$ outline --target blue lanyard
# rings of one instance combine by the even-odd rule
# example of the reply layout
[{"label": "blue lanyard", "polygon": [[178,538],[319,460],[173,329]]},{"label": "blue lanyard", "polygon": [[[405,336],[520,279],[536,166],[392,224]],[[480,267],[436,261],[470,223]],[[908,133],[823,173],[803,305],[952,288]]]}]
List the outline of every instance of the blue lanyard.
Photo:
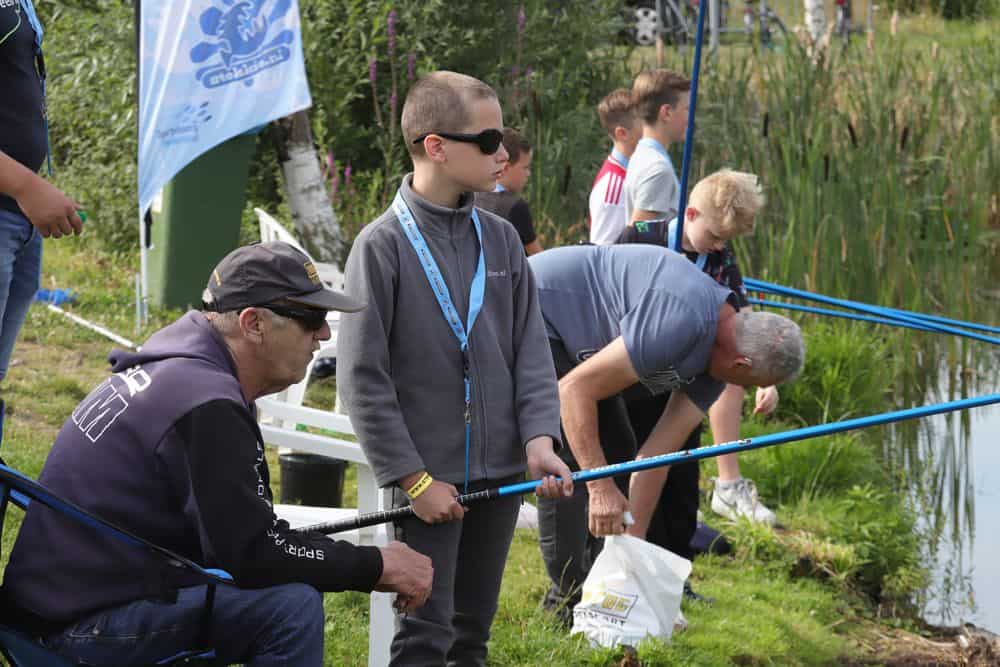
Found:
[{"label": "blue lanyard", "polygon": [[49,135],[48,112],[46,96],[46,77],[42,49],[42,42],[44,32],[31,0],[19,0],[20,5],[28,19],[29,24],[35,35],[35,50],[41,82],[44,108],[44,124],[46,139],[47,162],[49,176],[53,174],[52,167],[51,152]]},{"label": "blue lanyard", "polygon": [[611,158],[619,164],[623,169],[627,169],[629,162],[629,158],[622,153],[616,149],[612,149]]},{"label": "blue lanyard", "polygon": [[32,4],[31,0],[19,0],[22,7],[35,34],[36,53],[41,51],[41,47],[43,35],[43,29]]},{"label": "blue lanyard", "polygon": [[506,191],[505,190],[504,186],[503,186],[499,183],[495,184],[494,192],[498,193],[502,192]]},{"label": "blue lanyard", "polygon": [[[678,231],[677,218],[674,218],[669,224],[668,229],[669,247],[678,251],[684,254],[680,239],[678,239]],[[708,257],[707,253],[700,253],[694,261],[697,268],[703,271]]]},{"label": "blue lanyard", "polygon": [[485,259],[481,225],[476,209],[472,209],[472,218],[480,249],[476,271],[471,284],[468,318],[465,327],[452,301],[448,288],[427,244],[418,227],[408,206],[398,191],[393,202],[393,208],[408,240],[416,253],[444,317],[458,340],[463,357],[463,372],[465,409],[464,413],[465,425],[465,473],[464,492],[468,492],[471,437],[471,384],[468,350],[468,339],[483,304],[485,293]]}]

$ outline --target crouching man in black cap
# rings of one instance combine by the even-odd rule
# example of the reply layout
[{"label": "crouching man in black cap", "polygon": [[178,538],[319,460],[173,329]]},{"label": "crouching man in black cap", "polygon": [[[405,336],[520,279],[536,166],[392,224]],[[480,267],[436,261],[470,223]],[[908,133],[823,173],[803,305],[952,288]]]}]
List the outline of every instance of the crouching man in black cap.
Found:
[{"label": "crouching man in black cap", "polygon": [[[211,620],[211,642],[222,664],[318,666],[322,664],[324,619],[321,592],[349,590],[397,592],[397,608],[406,612],[422,605],[431,591],[431,560],[396,541],[384,547],[359,547],[318,534],[297,534],[274,515],[263,441],[255,419],[254,400],[302,380],[314,351],[331,335],[326,319],[327,311],[357,312],[365,305],[323,286],[309,258],[288,244],[277,242],[241,247],[224,258],[210,275],[202,312],[192,311],[153,335],[139,352],[116,350],[109,355],[113,374],[81,402],[59,433],[39,480],[57,494],[132,532],[206,566],[228,570],[235,585],[218,587]],[[148,664],[191,647],[201,626],[206,586],[167,579],[160,565],[139,549],[115,541],[43,507],[30,506],[6,571],[4,591],[10,601],[37,620],[37,634],[48,647],[76,661],[92,665]]]}]

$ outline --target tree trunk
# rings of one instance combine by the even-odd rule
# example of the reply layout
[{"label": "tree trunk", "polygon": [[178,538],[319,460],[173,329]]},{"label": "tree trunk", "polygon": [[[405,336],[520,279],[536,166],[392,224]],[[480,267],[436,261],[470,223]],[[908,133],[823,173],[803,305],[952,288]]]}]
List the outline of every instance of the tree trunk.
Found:
[{"label": "tree trunk", "polygon": [[276,122],[276,143],[290,209],[297,236],[306,250],[316,261],[330,263],[339,262],[342,238],[330,200],[312,135],[308,113],[304,109]]},{"label": "tree trunk", "polygon": [[826,29],[826,17],[824,4],[823,0],[804,0],[805,24],[811,43],[814,47],[819,44],[823,37]]}]

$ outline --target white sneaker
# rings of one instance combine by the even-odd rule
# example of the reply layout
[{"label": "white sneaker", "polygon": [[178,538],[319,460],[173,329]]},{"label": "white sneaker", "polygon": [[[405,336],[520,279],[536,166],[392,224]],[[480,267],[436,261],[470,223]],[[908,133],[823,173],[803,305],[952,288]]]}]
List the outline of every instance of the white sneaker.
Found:
[{"label": "white sneaker", "polygon": [[760,501],[755,484],[752,480],[742,478],[730,486],[722,487],[716,479],[710,508],[716,513],[732,520],[736,520],[740,517],[745,517],[753,521],[773,526],[776,520],[775,514]]}]

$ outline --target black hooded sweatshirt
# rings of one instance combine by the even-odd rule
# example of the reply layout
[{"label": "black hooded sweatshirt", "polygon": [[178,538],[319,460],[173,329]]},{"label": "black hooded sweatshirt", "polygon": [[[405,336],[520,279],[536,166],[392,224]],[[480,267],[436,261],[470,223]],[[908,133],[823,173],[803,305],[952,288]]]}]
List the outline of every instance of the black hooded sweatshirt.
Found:
[{"label": "black hooded sweatshirt", "polygon": [[[192,311],[152,336],[140,352],[114,351],[109,357],[113,373],[78,405],[59,433],[38,481],[60,496],[152,542],[176,552],[204,566],[227,570],[241,588],[260,588],[290,582],[307,582],[321,591],[372,590],[383,572],[381,554],[376,547],[358,547],[317,534],[295,534],[273,512],[268,469],[254,407],[243,398],[228,348],[201,313]],[[69,623],[95,611],[142,599],[171,599],[175,589],[200,583],[189,573],[164,563],[144,550],[120,542],[35,503],[29,507],[5,573],[4,592],[11,603],[39,619],[54,624]]]}]

